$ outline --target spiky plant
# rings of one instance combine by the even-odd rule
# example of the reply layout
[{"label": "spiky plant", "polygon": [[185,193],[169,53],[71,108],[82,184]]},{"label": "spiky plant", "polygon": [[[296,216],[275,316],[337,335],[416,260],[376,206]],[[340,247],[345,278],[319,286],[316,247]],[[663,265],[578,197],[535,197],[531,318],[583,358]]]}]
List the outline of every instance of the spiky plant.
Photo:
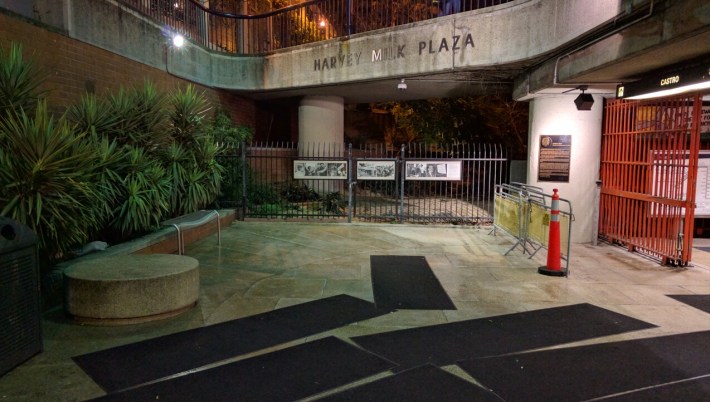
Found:
[{"label": "spiky plant", "polygon": [[118,124],[104,134],[122,144],[140,147],[150,153],[158,152],[171,141],[167,128],[166,111],[166,98],[149,82],[145,82],[142,89],[120,89],[116,95],[110,95],[107,100],[111,112],[118,120]]},{"label": "spiky plant", "polygon": [[66,113],[67,119],[77,125],[78,129],[88,132],[95,132],[98,136],[109,138],[112,140],[119,140],[121,131],[134,131],[137,123],[130,119],[125,119],[124,114],[118,113],[106,99],[97,97],[95,94],[84,94],[78,104],[72,105],[68,108]]},{"label": "spiky plant", "polygon": [[193,85],[187,85],[184,90],[177,89],[169,95],[169,107],[168,116],[171,126],[171,134],[174,140],[181,144],[191,147],[196,140],[205,134],[204,118],[209,109],[203,93],[197,91]]},{"label": "spiky plant", "polygon": [[163,161],[166,171],[172,182],[171,191],[169,198],[169,211],[175,215],[179,215],[184,209],[181,203],[188,183],[189,173],[195,165],[193,156],[181,145],[176,142],[172,142],[167,148],[163,156]]},{"label": "spiky plant", "polygon": [[126,157],[125,166],[121,173],[121,184],[119,188],[120,193],[119,200],[114,212],[112,226],[127,236],[147,232],[158,227],[160,222],[168,211],[171,183],[159,161],[152,157],[141,148],[125,146]]},{"label": "spiky plant", "polygon": [[9,50],[0,47],[0,118],[3,118],[10,111],[15,111],[24,110],[31,114],[38,100],[45,93],[40,89],[43,81],[39,76],[40,72],[33,62],[23,58],[23,53],[22,46],[12,41]]},{"label": "spiky plant", "polygon": [[209,135],[198,140],[194,153],[195,159],[198,169],[205,173],[203,180],[205,188],[207,192],[207,197],[204,206],[213,202],[220,195],[222,179],[226,169],[220,164],[217,159],[222,150],[220,146]]},{"label": "spiky plant", "polygon": [[0,160],[0,215],[7,216],[31,227],[38,235],[40,249],[50,257],[60,255],[62,251],[85,241],[89,231],[97,228],[102,222],[101,204],[106,201],[97,189],[95,172],[100,163],[97,159],[92,145],[85,137],[85,133],[77,132],[63,119],[56,120],[49,115],[45,100],[39,100],[33,117],[23,111],[8,113],[5,119],[0,119],[0,149],[2,153]]}]

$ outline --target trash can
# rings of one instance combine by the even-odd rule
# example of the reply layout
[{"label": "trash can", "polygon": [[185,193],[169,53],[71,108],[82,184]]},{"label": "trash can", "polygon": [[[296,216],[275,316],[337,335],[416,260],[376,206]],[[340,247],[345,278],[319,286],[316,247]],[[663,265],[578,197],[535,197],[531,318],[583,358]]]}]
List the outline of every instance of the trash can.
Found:
[{"label": "trash can", "polygon": [[39,284],[39,268],[37,242],[37,235],[28,227],[8,218],[0,217],[0,377],[14,368],[42,351],[41,316],[41,300]]}]

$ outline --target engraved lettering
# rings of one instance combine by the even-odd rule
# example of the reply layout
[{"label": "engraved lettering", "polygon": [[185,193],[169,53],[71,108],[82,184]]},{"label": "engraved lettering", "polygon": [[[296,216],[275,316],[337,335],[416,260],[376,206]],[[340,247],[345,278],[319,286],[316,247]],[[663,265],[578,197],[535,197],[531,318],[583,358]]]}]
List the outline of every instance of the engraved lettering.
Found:
[{"label": "engraved lettering", "polygon": [[372,51],[372,62],[379,61],[383,60],[382,59],[382,54],[381,49],[377,49]]}]

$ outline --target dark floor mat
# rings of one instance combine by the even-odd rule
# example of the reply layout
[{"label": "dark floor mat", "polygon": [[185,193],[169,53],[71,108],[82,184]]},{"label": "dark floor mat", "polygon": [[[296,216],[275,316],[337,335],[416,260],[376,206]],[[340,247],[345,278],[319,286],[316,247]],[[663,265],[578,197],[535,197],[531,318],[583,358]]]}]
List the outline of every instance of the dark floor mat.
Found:
[{"label": "dark floor mat", "polygon": [[346,295],[340,295],[271,311],[257,315],[213,325],[74,357],[75,362],[105,390],[111,392],[147,382],[261,349],[322,332],[355,322],[371,318],[388,312],[376,309],[372,303]]},{"label": "dark floor mat", "polygon": [[389,402],[396,401],[419,402],[442,401],[450,402],[489,401],[503,401],[493,393],[450,373],[431,365],[425,365],[390,376],[316,400],[322,402],[376,401]]},{"label": "dark floor mat", "polygon": [[328,337],[323,339],[205,370],[109,395],[96,400],[119,401],[293,401],[326,391],[381,372],[388,370],[393,364],[334,337]]},{"label": "dark floor mat", "polygon": [[[474,378],[507,401],[560,401],[564,400],[575,401],[601,397],[710,374],[710,361],[707,357],[707,348],[710,343],[710,331],[645,339],[590,345],[585,346],[462,361],[457,364]],[[709,400],[710,394],[696,394],[693,398],[668,400]],[[645,401],[645,397],[632,400]]]},{"label": "dark floor mat", "polygon": [[454,363],[459,360],[476,357],[492,356],[523,351],[570,342],[654,327],[654,325],[623,315],[588,304],[579,304],[569,306],[545,309],[431,326],[401,330],[352,338],[356,343],[407,368],[429,363],[440,366]]},{"label": "dark floor mat", "polygon": [[710,295],[667,295],[670,297],[681,302],[691,306],[707,313],[710,313]]},{"label": "dark floor mat", "polygon": [[696,249],[706,252],[710,252],[710,247],[693,247]]},{"label": "dark floor mat", "polygon": [[640,401],[647,402],[690,401],[703,400],[705,401],[710,400],[710,377],[703,377],[703,378],[673,383],[622,394],[604,399],[604,401],[623,402],[635,402]]},{"label": "dark floor mat", "polygon": [[392,309],[456,310],[455,306],[426,261],[425,257],[419,256],[371,256],[371,273],[375,303],[379,308]]}]

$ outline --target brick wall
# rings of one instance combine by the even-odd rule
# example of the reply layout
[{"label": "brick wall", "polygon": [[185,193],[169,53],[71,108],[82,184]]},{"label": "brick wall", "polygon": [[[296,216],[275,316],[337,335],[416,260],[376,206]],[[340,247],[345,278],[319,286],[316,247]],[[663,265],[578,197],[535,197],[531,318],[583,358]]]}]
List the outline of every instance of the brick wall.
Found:
[{"label": "brick wall", "polygon": [[[162,70],[145,65],[113,53],[65,36],[61,32],[47,28],[6,11],[0,9],[0,46],[7,49],[13,41],[22,44],[26,58],[33,61],[42,71],[46,78],[44,89],[48,90],[48,103],[51,110],[60,113],[64,112],[67,106],[78,101],[87,90],[96,94],[115,93],[119,88],[142,87],[146,80],[153,82],[162,93],[187,85],[188,81],[171,75]],[[221,107],[229,111],[235,123],[252,127],[256,126],[256,105],[253,101],[226,91],[195,85],[198,90],[204,91],[206,97],[212,105]]]}]

